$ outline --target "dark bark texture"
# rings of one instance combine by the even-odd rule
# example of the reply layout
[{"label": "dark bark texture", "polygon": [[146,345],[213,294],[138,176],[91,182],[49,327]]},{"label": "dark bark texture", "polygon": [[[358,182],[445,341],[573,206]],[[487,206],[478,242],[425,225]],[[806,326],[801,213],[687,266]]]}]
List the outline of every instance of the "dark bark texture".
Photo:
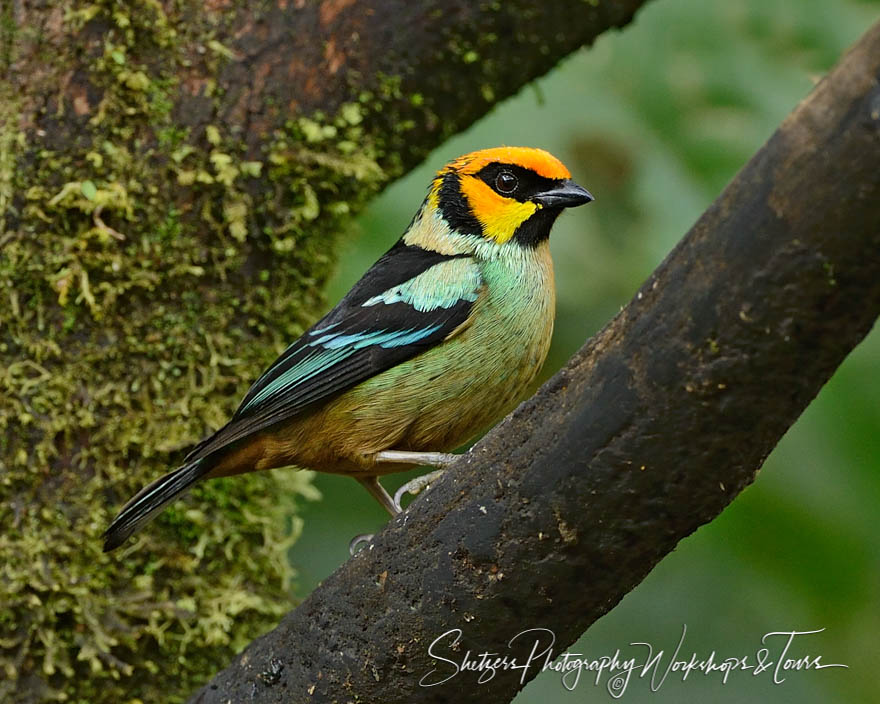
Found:
[{"label": "dark bark texture", "polygon": [[475,673],[463,673],[435,687],[421,686],[455,674],[451,663],[428,656],[430,643],[451,629],[462,628],[461,642],[454,651],[447,640],[435,653],[459,663],[464,653],[498,652],[527,660],[531,643],[508,647],[508,640],[523,628],[543,626],[556,632],[556,648],[564,648],[623,597],[682,539],[717,515],[755,476],[764,459],[849,352],[869,332],[880,310],[880,28],[877,24],[794,111],[640,289],[627,307],[534,396],[487,436],[440,481],[327,580],[275,630],[257,640],[192,700],[201,704],[225,702],[507,702],[540,668],[500,672],[478,687]]}]

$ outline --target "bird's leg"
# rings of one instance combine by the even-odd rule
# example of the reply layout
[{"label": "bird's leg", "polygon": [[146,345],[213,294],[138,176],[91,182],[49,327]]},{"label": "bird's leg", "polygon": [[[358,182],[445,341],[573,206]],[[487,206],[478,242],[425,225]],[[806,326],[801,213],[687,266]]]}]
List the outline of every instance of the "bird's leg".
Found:
[{"label": "bird's leg", "polygon": [[[369,476],[365,477],[355,477],[368,492],[390,513],[392,517],[398,514],[400,510],[396,508],[395,503],[387,492],[381,485],[376,476]],[[358,534],[350,541],[349,548],[350,554],[354,555],[361,543],[368,543],[373,539],[373,534]]]},{"label": "bird's leg", "polygon": [[398,513],[402,510],[401,501],[404,495],[409,494],[416,495],[434,481],[460,456],[452,453],[400,451],[388,450],[377,453],[376,458],[377,462],[424,465],[438,467],[438,470],[416,478],[400,487],[395,494],[393,501],[394,508]]},{"label": "bird's leg", "polygon": [[388,450],[379,452],[375,456],[376,463],[398,463],[425,466],[432,466],[440,468],[446,468],[456,460],[458,455],[451,453],[427,452],[401,451]]},{"label": "bird's leg", "polygon": [[[358,481],[388,512],[393,518],[403,510],[400,503],[404,495],[409,494],[416,495],[443,474],[446,468],[456,460],[458,455],[448,453],[397,451],[381,451],[375,457],[376,462],[411,464],[433,466],[442,468],[416,478],[405,484],[398,489],[393,499],[379,482],[377,476],[355,477]],[[370,542],[374,534],[361,534],[354,537],[349,544],[350,555],[354,555],[360,544]]]},{"label": "bird's leg", "polygon": [[394,496],[393,501],[394,506],[398,511],[402,511],[401,500],[407,493],[415,496],[424,489],[445,473],[446,469],[439,469],[424,475],[417,477],[403,485],[397,490]]},{"label": "bird's leg", "polygon": [[380,504],[393,517],[400,513],[400,509],[396,507],[394,502],[388,493],[380,484],[377,476],[373,476],[361,477],[357,476],[356,478],[361,484]]}]

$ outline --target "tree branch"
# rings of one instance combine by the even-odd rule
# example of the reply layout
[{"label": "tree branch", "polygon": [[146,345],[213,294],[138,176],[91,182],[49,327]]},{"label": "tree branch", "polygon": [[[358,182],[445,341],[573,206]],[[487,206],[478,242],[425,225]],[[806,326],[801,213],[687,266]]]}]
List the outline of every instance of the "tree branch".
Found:
[{"label": "tree branch", "polygon": [[467,650],[529,657],[507,641],[524,627],[541,626],[554,630],[559,648],[568,645],[635,586],[683,538],[716,516],[752,480],[767,455],[848,353],[868,333],[880,309],[880,24],[874,26],[780,127],[641,288],[628,306],[531,399],[486,437],[440,481],[376,537],[372,545],[342,566],[271,632],[256,641],[192,700],[196,702],[372,702],[509,701],[522,686],[521,671],[502,671],[477,688],[474,673],[464,673],[432,688],[420,686],[455,674],[452,664],[428,656],[430,643],[450,629],[462,628],[461,645],[453,652],[448,639],[434,653],[459,663]]},{"label": "tree branch", "polygon": [[[243,137],[255,149],[294,113],[308,115],[318,110],[331,115],[345,102],[356,101],[366,91],[394,99],[394,105],[370,117],[371,132],[389,140],[384,158],[410,166],[421,161],[427,151],[485,114],[496,102],[517,92],[525,83],[549,71],[561,58],[586,45],[607,29],[626,25],[646,0],[621,0],[584,3],[578,0],[543,3],[515,0],[499,3],[475,3],[464,0],[326,0],[317,3],[273,2],[255,10],[247,4],[241,5],[223,29],[235,60],[230,62],[218,78],[224,94],[215,119],[246,128]],[[177,110],[182,115],[203,113],[196,106],[206,100],[197,89],[191,100],[183,100]],[[205,62],[194,54],[190,56],[195,66]],[[191,85],[204,85],[197,79]]]}]

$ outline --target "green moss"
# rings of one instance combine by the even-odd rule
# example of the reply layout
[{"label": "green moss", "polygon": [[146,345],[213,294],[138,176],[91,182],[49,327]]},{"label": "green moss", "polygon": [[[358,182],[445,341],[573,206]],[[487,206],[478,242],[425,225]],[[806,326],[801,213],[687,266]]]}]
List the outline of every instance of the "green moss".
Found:
[{"label": "green moss", "polygon": [[0,75],[4,75],[8,69],[12,59],[13,40],[15,35],[14,4],[5,1],[0,8]]},{"label": "green moss", "polygon": [[834,265],[830,262],[826,260],[821,263],[825,272],[827,281],[830,286],[835,286],[837,282],[835,276]]},{"label": "green moss", "polygon": [[[181,30],[154,0],[131,4],[104,1],[72,3],[64,17],[70,32],[94,22],[107,26],[100,51],[89,59],[89,79],[102,96],[61,151],[31,146],[13,129],[18,123],[16,102],[1,99],[0,143],[0,371],[0,587],[5,599],[0,617],[0,701],[69,701],[73,702],[178,701],[290,607],[287,549],[299,530],[295,501],[316,496],[307,472],[281,471],[206,483],[163,514],[127,548],[104,556],[100,535],[121,504],[141,486],[176,465],[185,449],[228,418],[250,381],[315,317],[344,218],[388,178],[363,123],[371,105],[348,103],[335,114],[294,119],[275,133],[261,155],[248,154],[240,139],[218,123],[197,135],[173,122],[171,110]],[[209,48],[218,61],[229,60],[219,43]]]},{"label": "green moss", "polygon": [[13,194],[13,179],[16,145],[20,140],[20,136],[12,127],[18,112],[18,102],[6,85],[0,83],[0,242],[5,242],[4,235],[6,228],[7,214],[12,206]]}]

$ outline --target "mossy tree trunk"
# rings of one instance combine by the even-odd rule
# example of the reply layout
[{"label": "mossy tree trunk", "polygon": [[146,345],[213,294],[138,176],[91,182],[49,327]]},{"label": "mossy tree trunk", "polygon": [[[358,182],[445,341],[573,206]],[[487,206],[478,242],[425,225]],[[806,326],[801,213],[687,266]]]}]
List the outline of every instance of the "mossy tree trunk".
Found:
[{"label": "mossy tree trunk", "polygon": [[642,2],[474,3],[395,0],[265,0],[261,2],[172,0],[3,0],[0,13],[0,370],[0,699],[7,701],[173,701],[286,610],[287,548],[293,497],[311,494],[307,474],[281,473],[218,483],[168,512],[134,549],[108,557],[101,553],[99,536],[119,503],[145,482],[175,464],[185,448],[224,421],[251,380],[315,316],[345,218],[389,180],[404,172],[431,148],[604,29],[627,22]]}]

